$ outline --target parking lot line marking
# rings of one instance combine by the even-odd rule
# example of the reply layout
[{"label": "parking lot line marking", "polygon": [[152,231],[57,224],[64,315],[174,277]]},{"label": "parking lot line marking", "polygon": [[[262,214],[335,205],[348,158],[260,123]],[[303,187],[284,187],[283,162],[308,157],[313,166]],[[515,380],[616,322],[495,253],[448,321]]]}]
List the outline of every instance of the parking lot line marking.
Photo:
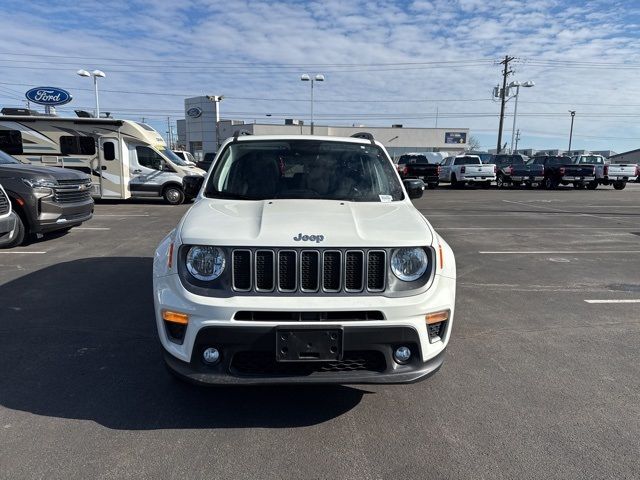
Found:
[{"label": "parking lot line marking", "polygon": [[[506,200],[503,199],[502,201],[508,203],[537,208],[558,212],[563,214],[572,213],[561,209],[540,205],[536,205],[524,203],[523,202]],[[579,213],[579,216],[589,217],[615,221],[619,223],[627,223],[634,224],[628,220],[623,220],[618,217],[614,217],[603,215],[592,214],[584,213]]]},{"label": "parking lot line marking", "polygon": [[71,231],[78,230],[109,230],[112,228],[108,227],[76,227]]},{"label": "parking lot line marking", "polygon": [[583,300],[587,303],[594,304],[605,304],[626,303],[640,303],[640,299],[600,299],[602,300],[596,299],[587,299]]},{"label": "parking lot line marking", "polygon": [[611,254],[634,253],[640,253],[640,250],[601,250],[595,251],[596,250],[592,251],[479,251],[478,254],[563,254],[567,255],[590,254]]},{"label": "parking lot line marking", "polygon": [[92,216],[97,217],[146,217],[151,216],[148,214],[95,214]]},{"label": "parking lot line marking", "polygon": [[48,252],[44,251],[0,251],[0,254],[45,254]]},{"label": "parking lot line marking", "polygon": [[604,227],[574,227],[558,226],[556,227],[437,227],[437,230],[561,230],[601,230],[606,231],[615,230],[629,230],[630,227],[612,227],[608,228]]}]

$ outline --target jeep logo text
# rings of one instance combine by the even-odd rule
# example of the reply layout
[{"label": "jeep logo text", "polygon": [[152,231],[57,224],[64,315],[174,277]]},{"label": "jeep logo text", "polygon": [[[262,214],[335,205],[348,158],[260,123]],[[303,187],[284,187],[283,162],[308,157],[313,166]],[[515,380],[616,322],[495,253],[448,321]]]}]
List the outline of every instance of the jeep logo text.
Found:
[{"label": "jeep logo text", "polygon": [[321,235],[304,235],[300,232],[297,237],[293,237],[294,242],[295,241],[309,241],[319,243],[323,241],[325,236]]}]

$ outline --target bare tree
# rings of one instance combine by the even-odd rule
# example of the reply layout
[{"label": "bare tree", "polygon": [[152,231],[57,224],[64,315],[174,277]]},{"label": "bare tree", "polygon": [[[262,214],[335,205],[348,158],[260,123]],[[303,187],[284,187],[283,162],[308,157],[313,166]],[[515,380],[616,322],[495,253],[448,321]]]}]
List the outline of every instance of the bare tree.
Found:
[{"label": "bare tree", "polygon": [[468,139],[467,146],[467,150],[475,151],[480,149],[481,145],[479,140],[478,138],[473,136],[469,136]]}]

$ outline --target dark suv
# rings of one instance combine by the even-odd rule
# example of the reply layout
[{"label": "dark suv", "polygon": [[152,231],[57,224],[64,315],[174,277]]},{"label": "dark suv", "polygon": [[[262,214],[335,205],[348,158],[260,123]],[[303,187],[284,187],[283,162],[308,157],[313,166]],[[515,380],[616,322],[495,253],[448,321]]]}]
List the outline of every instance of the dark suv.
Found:
[{"label": "dark suv", "polygon": [[21,245],[27,236],[69,229],[92,218],[94,203],[91,194],[91,181],[87,175],[74,170],[55,167],[47,167],[24,164],[0,150],[0,180],[10,200],[13,210],[16,214],[16,230],[12,240],[6,247]]}]

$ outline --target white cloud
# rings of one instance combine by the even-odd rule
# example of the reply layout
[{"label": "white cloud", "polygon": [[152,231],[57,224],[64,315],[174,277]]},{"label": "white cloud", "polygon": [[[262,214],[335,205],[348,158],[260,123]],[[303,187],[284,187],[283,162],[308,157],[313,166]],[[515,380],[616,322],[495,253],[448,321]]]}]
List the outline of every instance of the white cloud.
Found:
[{"label": "white cloud", "polygon": [[[69,56],[65,58],[45,57],[2,56],[0,82],[25,85],[56,84],[74,91],[74,107],[91,107],[93,100],[89,82],[73,74],[77,68],[102,68],[109,76],[101,82],[103,108],[123,114],[138,110],[138,117],[162,114],[178,116],[182,108],[181,96],[128,95],[106,92],[111,90],[228,95],[223,107],[231,116],[264,121],[266,112],[306,118],[308,86],[298,80],[300,72],[324,72],[328,80],[317,88],[316,114],[345,123],[434,125],[433,113],[440,111],[439,125],[495,132],[480,135],[487,147],[496,141],[497,117],[446,118],[446,113],[498,115],[498,105],[489,101],[491,88],[499,81],[499,66],[491,62],[425,66],[384,66],[379,64],[498,59],[508,54],[520,57],[513,67],[517,78],[536,80],[536,87],[522,92],[519,123],[524,146],[545,147],[563,144],[568,118],[562,115],[570,108],[578,110],[575,144],[580,147],[627,149],[637,146],[636,140],[580,139],[580,135],[614,137],[640,137],[635,118],[624,119],[608,116],[616,112],[637,112],[639,108],[581,104],[640,104],[640,89],[634,69],[586,69],[540,64],[540,60],[595,62],[640,62],[637,29],[624,27],[633,23],[632,5],[591,2],[581,5],[547,1],[489,2],[481,0],[391,2],[382,0],[325,0],[294,2],[242,0],[205,2],[156,0],[151,2],[29,2],[6,0],[0,7],[0,51]],[[488,99],[483,102],[328,103],[337,99],[356,100],[457,99]],[[0,85],[0,104],[18,104],[23,85]],[[303,101],[245,101],[237,97],[290,99]],[[58,13],[54,18],[40,13],[47,8]],[[346,68],[335,65],[357,64],[362,66]],[[295,68],[284,64],[306,64]]]}]

